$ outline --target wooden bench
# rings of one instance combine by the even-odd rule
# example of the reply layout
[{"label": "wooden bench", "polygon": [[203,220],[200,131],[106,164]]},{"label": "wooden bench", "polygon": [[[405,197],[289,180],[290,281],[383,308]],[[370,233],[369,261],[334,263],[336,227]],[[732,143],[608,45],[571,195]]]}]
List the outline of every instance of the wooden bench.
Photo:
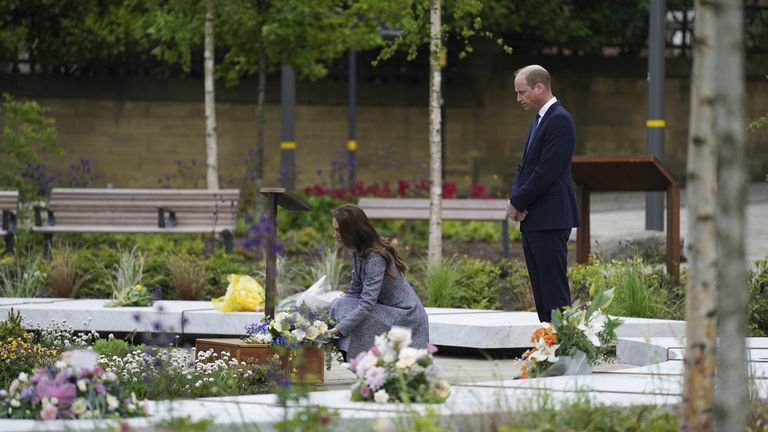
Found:
[{"label": "wooden bench", "polygon": [[[502,225],[502,244],[504,257],[509,257],[509,244],[508,221],[506,214],[506,200],[502,199],[443,199],[442,220],[473,220],[500,221]],[[360,198],[358,204],[370,219],[407,219],[428,220],[430,216],[430,199],[406,198]]]},{"label": "wooden bench", "polygon": [[[55,188],[51,191],[49,203],[45,208],[35,206],[35,225],[32,230],[44,234],[44,251],[48,256],[54,233],[161,233],[166,234],[217,233],[222,235],[227,253],[231,253],[233,249],[232,233],[235,227],[240,192],[236,189],[216,190],[185,189],[101,189]],[[44,210],[48,217],[43,218]]]},{"label": "wooden bench", "polygon": [[2,214],[2,225],[0,228],[0,236],[3,236],[5,240],[5,251],[8,255],[13,253],[15,235],[15,231],[17,223],[16,213],[17,213],[19,193],[16,191],[0,191],[0,211]]}]

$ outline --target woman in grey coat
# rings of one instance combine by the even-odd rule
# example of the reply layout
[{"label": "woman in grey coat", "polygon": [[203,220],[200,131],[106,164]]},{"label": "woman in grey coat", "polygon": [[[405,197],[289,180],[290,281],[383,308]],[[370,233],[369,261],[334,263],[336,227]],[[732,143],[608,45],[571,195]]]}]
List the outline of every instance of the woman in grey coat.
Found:
[{"label": "woman in grey coat", "polygon": [[366,215],[357,205],[346,204],[336,208],[332,221],[335,238],[340,244],[353,252],[351,285],[347,293],[330,304],[330,315],[336,322],[335,327],[329,331],[341,338],[337,342],[338,348],[345,353],[345,358],[350,359],[373,347],[375,337],[390,330],[394,326],[406,327],[412,329],[412,346],[418,348],[426,348],[429,341],[429,330],[427,314],[414,290],[403,276],[406,266],[389,243],[380,237]]}]

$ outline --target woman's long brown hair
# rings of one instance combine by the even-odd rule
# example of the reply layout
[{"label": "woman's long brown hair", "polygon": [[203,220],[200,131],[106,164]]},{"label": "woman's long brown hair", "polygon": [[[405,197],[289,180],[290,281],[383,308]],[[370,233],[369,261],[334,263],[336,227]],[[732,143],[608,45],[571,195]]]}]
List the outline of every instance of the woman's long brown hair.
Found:
[{"label": "woman's long brown hair", "polygon": [[345,204],[336,208],[333,215],[338,224],[340,238],[344,245],[354,250],[362,257],[366,257],[371,253],[376,253],[384,257],[387,263],[387,273],[393,277],[397,277],[392,267],[393,265],[402,273],[407,272],[407,266],[390,243],[381,238],[366,215],[361,208],[353,204]]}]

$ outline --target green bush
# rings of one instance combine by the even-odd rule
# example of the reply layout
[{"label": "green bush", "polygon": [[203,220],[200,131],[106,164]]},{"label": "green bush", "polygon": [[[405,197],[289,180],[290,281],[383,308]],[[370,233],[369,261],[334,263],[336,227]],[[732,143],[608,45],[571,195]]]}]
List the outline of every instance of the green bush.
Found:
[{"label": "green bush", "polygon": [[[482,221],[476,220],[462,221],[444,220],[442,226],[443,239],[465,242],[483,241],[484,242],[496,242],[501,241],[502,233],[502,224],[495,221]],[[509,237],[511,241],[520,241],[519,223],[510,223],[508,226]]]},{"label": "green bush", "polygon": [[458,267],[459,283],[454,295],[454,306],[474,309],[499,309],[500,305],[498,297],[501,269],[488,261],[472,259],[465,259],[460,261]]},{"label": "green bush", "polygon": [[108,358],[116,357],[121,358],[125,357],[127,355],[136,351],[145,351],[147,347],[143,344],[137,345],[133,345],[121,339],[97,339],[93,345],[93,350],[98,353]]},{"label": "green bush", "polygon": [[760,337],[768,336],[768,257],[755,261],[756,269],[750,273],[749,281],[750,297],[748,308],[748,325],[751,336]]},{"label": "green bush", "polygon": [[3,93],[0,108],[0,117],[3,121],[0,131],[0,189],[18,190],[25,201],[45,196],[49,182],[45,180],[46,174],[28,167],[45,167],[45,155],[60,155],[64,151],[56,144],[57,134],[55,119],[48,114],[49,110],[34,101],[18,101],[8,94]]},{"label": "green bush", "polygon": [[17,311],[11,308],[7,316],[6,320],[0,321],[0,341],[2,341],[13,338],[22,339],[27,337],[27,332],[24,327],[22,315]]},{"label": "green bush", "polygon": [[77,293],[77,298],[101,298],[103,299],[112,297],[112,289],[110,283],[113,274],[107,269],[112,269],[120,260],[120,255],[118,250],[105,245],[101,245],[90,248],[81,248],[78,254],[78,266],[81,271],[92,275],[92,277],[85,281],[80,287]]},{"label": "green bush", "polygon": [[536,309],[531,288],[530,281],[525,263],[517,260],[506,259],[499,262],[500,276],[502,282],[499,289],[499,301],[503,309],[517,311],[527,311]]},{"label": "green bush", "polygon": [[422,292],[425,299],[425,305],[431,307],[454,307],[461,278],[458,266],[453,260],[448,259],[444,259],[439,264],[427,267],[424,275]]},{"label": "green bush", "polygon": [[606,263],[596,261],[588,264],[575,266],[569,269],[568,275],[573,299],[590,300],[600,293],[616,287],[616,294],[613,301],[605,310],[608,314],[621,316],[666,319],[679,319],[684,317],[683,292],[675,288],[663,267],[649,265],[641,257],[625,261],[613,261]]}]

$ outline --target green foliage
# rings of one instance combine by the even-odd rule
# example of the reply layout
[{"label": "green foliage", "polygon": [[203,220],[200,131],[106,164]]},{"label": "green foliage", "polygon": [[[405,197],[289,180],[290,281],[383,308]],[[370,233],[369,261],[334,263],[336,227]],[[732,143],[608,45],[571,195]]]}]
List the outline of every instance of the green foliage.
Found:
[{"label": "green foliage", "polygon": [[143,274],[145,258],[143,254],[135,247],[129,252],[122,252],[119,263],[113,267],[113,278],[109,281],[113,291],[112,300],[103,306],[107,307],[142,306],[149,306],[152,302],[152,297],[146,288],[141,285]]},{"label": "green foliage", "polygon": [[322,276],[326,276],[332,290],[338,290],[341,284],[341,276],[347,263],[340,256],[339,246],[335,242],[330,245],[321,245],[318,257],[314,258],[312,265],[310,268],[312,281],[318,281]]},{"label": "green foliage", "polygon": [[79,249],[78,258],[78,267],[82,273],[94,275],[81,285],[77,293],[77,298],[108,298],[112,296],[112,289],[110,283],[112,276],[108,269],[114,268],[120,261],[120,254],[118,250],[103,244],[99,246],[88,247]]},{"label": "green foliage", "polygon": [[198,259],[190,255],[182,254],[168,256],[166,265],[172,282],[177,294],[177,298],[181,300],[197,300],[201,299],[206,282],[205,268],[202,262]]},{"label": "green foliage", "polygon": [[422,279],[413,281],[414,286],[421,295],[426,306],[437,307],[449,307],[479,309],[500,309],[499,292],[502,281],[502,268],[488,261],[455,257],[451,259],[445,259],[439,264],[435,266],[417,265],[417,267],[424,267]]},{"label": "green foliage", "polygon": [[23,317],[19,312],[11,308],[6,319],[0,322],[0,341],[4,341],[11,338],[22,339],[27,337],[26,329],[24,328]]},{"label": "green foliage", "polygon": [[575,299],[589,300],[611,288],[616,288],[615,298],[606,311],[609,315],[665,319],[682,319],[684,315],[683,289],[675,289],[663,267],[648,265],[641,257],[626,261],[613,261],[606,263],[596,261],[588,264],[575,266],[569,269],[568,274],[572,295]]},{"label": "green foliage", "polygon": [[516,432],[531,431],[536,432],[563,431],[589,431],[604,432],[637,431],[672,432],[678,430],[679,420],[678,410],[662,406],[651,405],[628,407],[615,407],[601,404],[590,399],[589,395],[585,393],[576,396],[573,400],[566,402],[555,402],[551,397],[546,396],[535,399],[525,408],[511,412],[498,432]]},{"label": "green foliage", "polygon": [[210,418],[206,418],[198,420],[194,420],[189,416],[178,417],[174,416],[173,417],[161,420],[155,423],[153,429],[158,431],[167,432],[207,432],[214,422],[214,419]]},{"label": "green foliage", "polygon": [[62,150],[56,145],[57,135],[55,119],[48,114],[48,109],[33,101],[18,101],[9,95],[4,93],[2,97],[2,106],[0,106],[0,116],[3,120],[0,142],[0,189],[11,189],[19,191],[23,200],[27,200],[42,197],[48,190],[41,190],[36,183],[34,176],[24,176],[25,171],[34,171],[35,167],[43,164],[45,156],[49,154],[61,154]]},{"label": "green foliage", "polygon": [[499,278],[502,271],[491,262],[480,260],[470,259],[466,259],[461,261],[458,267],[459,279],[458,289],[455,290],[454,306],[475,309],[499,309],[500,305],[498,300]]},{"label": "green foliage", "polygon": [[748,306],[748,324],[751,336],[762,337],[768,336],[768,257],[755,261],[756,268],[750,275],[749,289],[750,291],[750,298]]},{"label": "green foliage", "polygon": [[502,282],[499,289],[499,293],[498,297],[503,309],[507,310],[522,311],[533,310],[535,306],[528,274],[527,268],[524,262],[516,260],[501,260],[498,265],[500,270],[500,278]]},{"label": "green foliage", "polygon": [[61,298],[73,298],[76,294],[79,287],[91,277],[90,273],[82,273],[78,271],[78,251],[67,244],[60,243],[52,248],[48,274],[48,286],[51,293],[54,297]]},{"label": "green foliage", "polygon": [[461,279],[461,275],[459,271],[458,266],[453,260],[445,259],[438,264],[432,266],[428,266],[424,275],[424,282],[426,298],[425,305],[433,307],[451,307],[455,304],[455,300]]},{"label": "green foliage", "polygon": [[0,261],[0,296],[5,297],[40,297],[47,281],[46,264],[38,255],[31,253],[22,253],[20,252],[15,255],[2,258]]},{"label": "green foliage", "polygon": [[124,340],[120,339],[111,338],[109,339],[99,339],[94,342],[93,346],[93,350],[99,354],[109,358],[114,357],[121,358],[136,351],[145,351],[147,347],[143,344],[135,345],[130,344]]}]

